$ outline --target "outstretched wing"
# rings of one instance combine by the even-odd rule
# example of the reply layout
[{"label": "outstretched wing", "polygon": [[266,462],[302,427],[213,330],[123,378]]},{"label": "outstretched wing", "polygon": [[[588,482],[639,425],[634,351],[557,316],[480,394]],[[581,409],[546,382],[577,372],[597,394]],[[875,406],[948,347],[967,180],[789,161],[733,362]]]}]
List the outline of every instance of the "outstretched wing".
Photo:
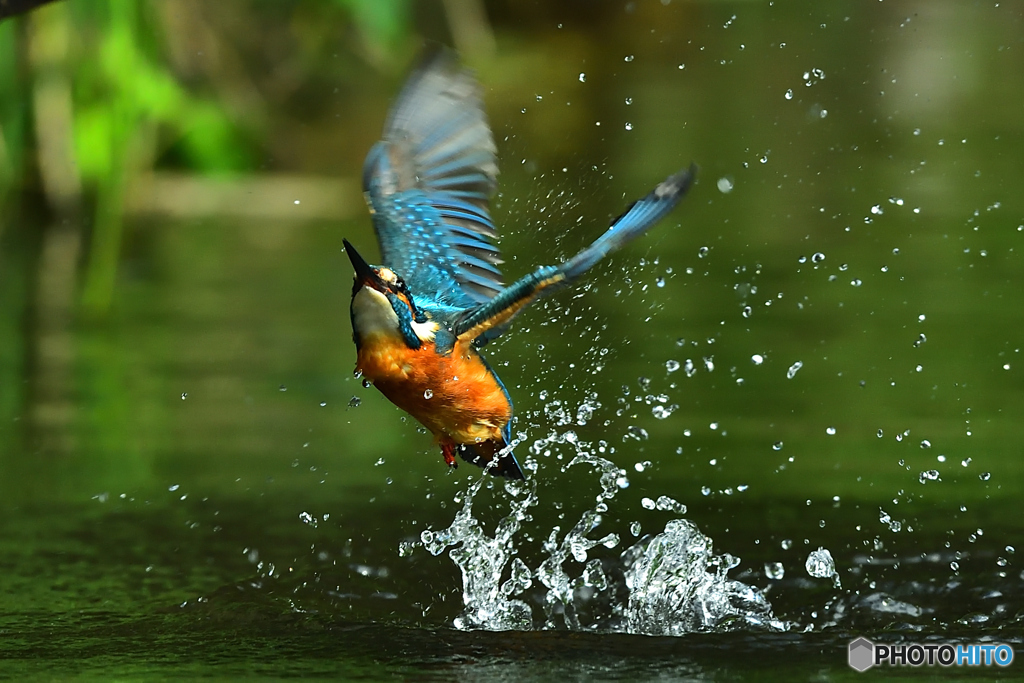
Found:
[{"label": "outstretched wing", "polygon": [[408,80],[388,115],[382,140],[371,149],[364,164],[363,184],[382,254],[382,262],[403,278],[414,295],[457,307],[471,307],[487,301],[503,288],[499,254],[491,240],[497,235],[488,210],[488,201],[496,186],[496,149],[480,100],[477,84],[471,72],[462,67],[452,52],[438,48],[427,53]]},{"label": "outstretched wing", "polygon": [[532,302],[569,284],[606,256],[644,233],[671,211],[688,191],[697,172],[696,164],[671,176],[644,197],[632,204],[610,227],[601,237],[567,261],[557,266],[543,266],[513,283],[489,301],[461,315],[453,330],[456,338],[472,340],[478,347],[500,335],[517,313]]}]

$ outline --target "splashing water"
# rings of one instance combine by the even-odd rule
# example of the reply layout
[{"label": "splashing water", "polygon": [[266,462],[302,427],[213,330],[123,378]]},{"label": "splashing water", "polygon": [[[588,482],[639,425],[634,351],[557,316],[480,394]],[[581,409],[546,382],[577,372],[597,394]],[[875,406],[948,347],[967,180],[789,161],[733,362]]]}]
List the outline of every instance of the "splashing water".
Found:
[{"label": "splashing water", "polygon": [[[727,554],[714,556],[711,541],[690,520],[671,519],[660,534],[644,538],[615,557],[594,557],[621,544],[618,534],[610,533],[594,538],[612,499],[629,485],[625,469],[588,451],[589,444],[554,434],[535,443],[532,452],[543,453],[554,444],[570,444],[577,452],[562,471],[585,464],[597,472],[600,489],[592,508],[586,510],[560,540],[561,528],[554,526],[541,546],[547,557],[533,571],[517,554],[516,539],[525,524],[534,521],[528,510],[539,503],[536,480],[503,483],[508,496],[509,514],[500,520],[490,537],[473,514],[473,503],[488,479],[482,474],[462,495],[462,505],[451,525],[442,531],[425,530],[421,535],[422,545],[435,557],[450,547],[449,556],[462,572],[464,611],[453,621],[456,629],[533,630],[534,616],[529,604],[519,597],[534,586],[534,579],[547,590],[542,601],[545,617],[543,628],[565,628],[676,636],[694,632],[730,631],[742,628],[783,631],[791,626],[773,617],[771,605],[760,590],[728,578],[728,572],[739,564],[739,559]],[[579,600],[593,602],[598,595],[611,603],[607,621],[585,623],[576,606]],[[663,495],[656,506],[661,510],[685,514],[685,506]],[[583,566],[578,576],[571,575],[573,562]],[[536,462],[529,459],[527,468],[535,471]],[[400,547],[400,554],[411,552],[411,546]]]},{"label": "splashing water", "polygon": [[524,520],[528,519],[527,509],[537,503],[535,479],[525,482],[509,482],[506,487],[512,495],[511,512],[498,523],[493,537],[487,536],[472,511],[473,501],[486,480],[483,474],[465,493],[463,506],[448,529],[437,532],[426,530],[421,533],[422,544],[432,555],[437,556],[447,548],[454,546],[449,555],[462,572],[465,611],[455,620],[455,627],[463,629],[512,630],[528,630],[532,628],[532,611],[526,603],[512,598],[529,588],[532,583],[530,571],[519,558],[512,559],[511,577],[502,584],[501,577],[505,567],[514,553],[514,537]]},{"label": "splashing water", "polygon": [[730,555],[713,556],[711,539],[701,533],[693,523],[684,519],[676,519],[667,523],[664,531],[648,541],[639,543],[623,553],[626,566],[626,583],[629,590],[629,599],[626,611],[626,632],[639,634],[678,636],[694,632],[727,631],[748,627],[783,631],[788,625],[774,618],[770,603],[759,590],[728,578],[726,573],[740,562]]}]

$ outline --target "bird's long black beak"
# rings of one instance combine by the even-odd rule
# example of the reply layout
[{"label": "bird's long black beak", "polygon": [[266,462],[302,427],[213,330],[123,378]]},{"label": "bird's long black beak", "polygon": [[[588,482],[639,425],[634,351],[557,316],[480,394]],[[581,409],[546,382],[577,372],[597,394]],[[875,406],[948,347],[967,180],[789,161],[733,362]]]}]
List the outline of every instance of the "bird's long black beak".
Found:
[{"label": "bird's long black beak", "polygon": [[374,270],[356,250],[348,240],[343,238],[343,243],[347,254],[354,268],[357,285],[368,285],[379,291],[385,291],[387,287]]}]

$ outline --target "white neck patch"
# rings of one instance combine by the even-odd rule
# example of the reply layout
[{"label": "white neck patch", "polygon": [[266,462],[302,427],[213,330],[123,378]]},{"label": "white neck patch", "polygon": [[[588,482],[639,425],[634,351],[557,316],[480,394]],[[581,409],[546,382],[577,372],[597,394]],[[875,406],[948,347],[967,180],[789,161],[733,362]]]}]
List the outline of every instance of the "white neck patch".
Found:
[{"label": "white neck patch", "polygon": [[385,295],[369,287],[363,287],[356,292],[352,302],[353,325],[357,334],[363,338],[380,335],[395,336],[400,336],[398,318]]},{"label": "white neck patch", "polygon": [[[358,335],[363,338],[380,335],[401,337],[398,317],[392,308],[389,299],[382,293],[370,287],[362,287],[354,296],[352,303],[353,324]],[[432,342],[439,325],[432,321],[421,323],[412,320],[411,326],[414,332],[422,342]]]}]

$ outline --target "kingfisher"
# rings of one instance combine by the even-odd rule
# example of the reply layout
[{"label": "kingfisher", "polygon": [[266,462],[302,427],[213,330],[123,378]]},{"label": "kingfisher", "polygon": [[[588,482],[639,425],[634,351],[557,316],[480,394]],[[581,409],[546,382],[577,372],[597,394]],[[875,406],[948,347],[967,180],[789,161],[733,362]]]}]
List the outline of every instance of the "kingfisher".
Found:
[{"label": "kingfisher", "polygon": [[694,165],[667,178],[644,197],[630,205],[593,244],[561,264],[540,267],[510,285],[503,285],[500,255],[493,241],[498,235],[487,204],[497,185],[496,149],[475,78],[449,49],[432,49],[423,55],[387,114],[382,139],[373,146],[365,159],[362,184],[380,249],[382,265],[370,265],[346,238],[343,242],[355,272],[350,312],[357,357],[355,372],[432,433],[449,468],[457,467],[456,456],[508,479],[526,478],[512,451],[511,426],[513,407],[509,392],[479,350],[507,330],[511,319],[529,304],[570,284],[605,256],[639,236],[671,211],[689,189],[697,170]]}]

